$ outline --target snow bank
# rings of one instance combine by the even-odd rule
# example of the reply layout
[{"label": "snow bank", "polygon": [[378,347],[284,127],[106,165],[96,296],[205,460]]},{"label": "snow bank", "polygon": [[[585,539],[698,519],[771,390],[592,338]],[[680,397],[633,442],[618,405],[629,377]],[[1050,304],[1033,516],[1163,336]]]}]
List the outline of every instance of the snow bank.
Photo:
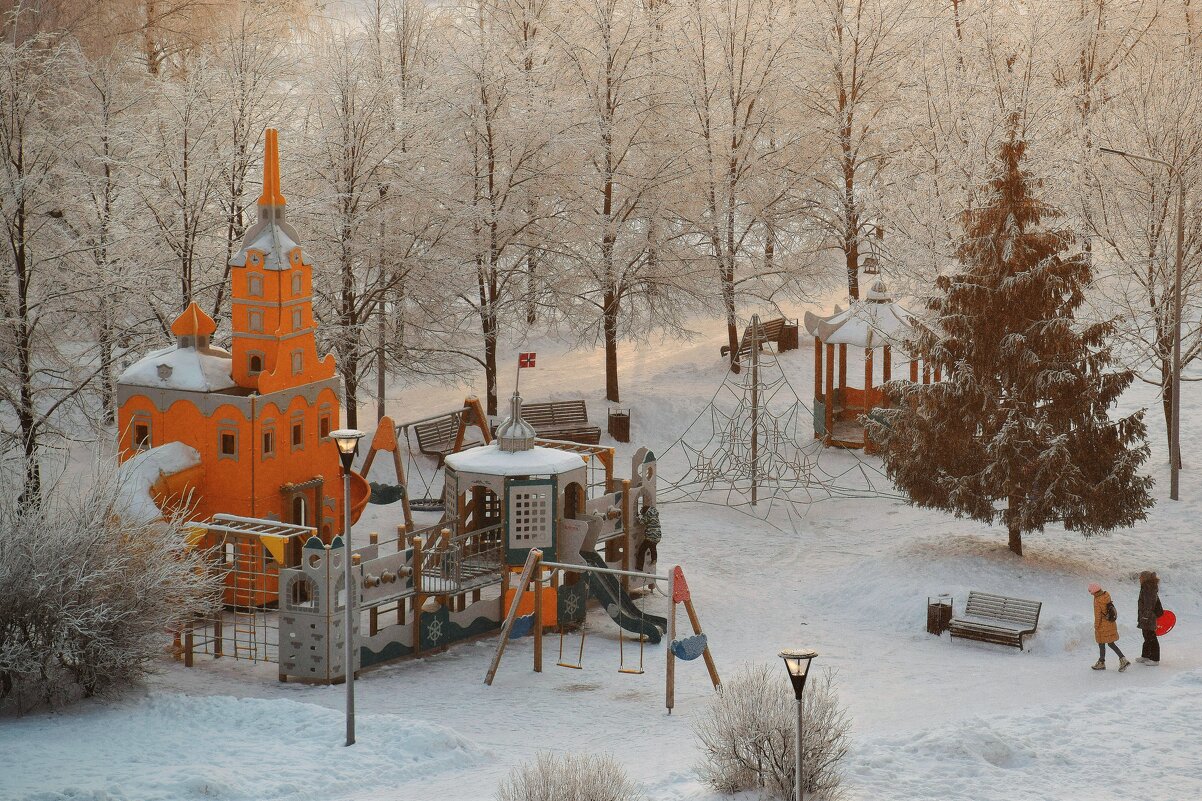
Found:
[{"label": "snow bank", "polygon": [[142,452],[121,465],[118,473],[120,500],[118,512],[122,518],[135,523],[148,523],[162,518],[162,513],[152,498],[151,488],[163,475],[171,475],[200,464],[200,454],[196,449],[179,442],[171,442]]},{"label": "snow bank", "polygon": [[351,748],[343,747],[344,719],[340,711],[294,701],[161,694],[111,708],[93,707],[64,715],[47,715],[6,722],[0,729],[0,798],[16,801],[58,801],[62,799],[92,799],[108,801],[140,801],[322,799],[359,794],[367,797],[383,789],[404,796],[405,781],[478,763],[482,755],[474,745],[447,728],[398,716],[361,715],[357,718],[358,742]]},{"label": "snow bank", "polygon": [[201,349],[190,347],[182,348],[173,345],[148,354],[123,371],[118,379],[117,384],[202,392],[220,391],[235,386],[231,373],[232,357],[228,351],[212,346]]},{"label": "snow bank", "polygon": [[[975,717],[916,734],[866,738],[854,749],[846,772],[855,798],[938,798],[942,801],[1047,797],[1063,799],[1202,798],[1202,767],[1197,760],[1197,712],[1202,706],[1202,671],[1176,675],[1166,686],[1110,692],[1060,707],[1011,716]],[[1043,787],[1047,795],[1021,793]],[[1149,721],[1149,710],[1155,709],[1155,723]]]}]

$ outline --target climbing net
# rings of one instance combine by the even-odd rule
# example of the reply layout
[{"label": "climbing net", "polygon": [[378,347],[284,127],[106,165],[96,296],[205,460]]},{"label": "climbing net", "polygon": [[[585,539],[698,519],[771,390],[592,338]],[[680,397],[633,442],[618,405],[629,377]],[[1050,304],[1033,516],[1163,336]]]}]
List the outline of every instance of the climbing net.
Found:
[{"label": "climbing net", "polygon": [[669,464],[667,456],[677,450],[687,464],[683,476],[670,483],[662,476],[659,497],[663,503],[690,501],[726,506],[766,519],[776,507],[784,506],[791,519],[811,503],[836,498],[900,497],[882,470],[853,450],[827,449],[813,435],[813,413],[793,389],[773,352],[759,352],[757,369],[727,373],[719,389],[682,435],[660,455],[661,464]]}]

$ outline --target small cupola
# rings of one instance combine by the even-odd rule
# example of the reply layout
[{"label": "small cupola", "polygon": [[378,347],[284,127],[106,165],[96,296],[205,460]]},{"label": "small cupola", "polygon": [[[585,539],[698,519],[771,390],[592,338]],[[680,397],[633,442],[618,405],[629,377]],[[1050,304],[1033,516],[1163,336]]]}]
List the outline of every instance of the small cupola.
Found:
[{"label": "small cupola", "polygon": [[209,347],[210,338],[216,329],[215,322],[193,301],[176,319],[170,329],[177,339],[177,347],[182,348],[189,348],[204,349]]},{"label": "small cupola", "polygon": [[872,284],[866,295],[865,300],[871,303],[888,303],[892,302],[892,297],[883,279],[877,278]]},{"label": "small cupola", "polygon": [[533,450],[536,433],[532,426],[522,419],[521,412],[522,399],[519,393],[515,390],[511,400],[511,415],[498,428],[496,438],[499,449],[508,452],[515,452]]}]

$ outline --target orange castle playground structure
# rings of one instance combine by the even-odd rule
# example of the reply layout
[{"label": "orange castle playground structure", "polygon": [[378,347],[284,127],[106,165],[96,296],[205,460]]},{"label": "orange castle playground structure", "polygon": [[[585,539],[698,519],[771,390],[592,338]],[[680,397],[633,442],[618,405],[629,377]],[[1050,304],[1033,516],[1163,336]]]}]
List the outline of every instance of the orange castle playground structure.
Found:
[{"label": "orange castle playground structure", "polygon": [[[246,234],[242,248],[231,260],[231,351],[212,345],[215,322],[192,302],[170,327],[177,343],[144,356],[123,372],[117,381],[119,456],[122,462],[167,443],[182,443],[200,454],[197,463],[158,482],[151,492],[160,509],[186,503],[190,520],[208,520],[217,514],[270,519],[312,529],[328,542],[342,530],[344,499],[337,446],[329,435],[340,423],[339,380],[333,355],[318,356],[312,307],[312,266],[295,230],[285,219],[286,201],[280,190],[277,130],[266,130],[263,190],[258,200],[258,220]],[[359,519],[371,491],[361,475],[351,474],[351,520]],[[241,541],[227,560],[273,561],[261,542]],[[275,598],[275,586],[240,589],[228,602],[243,605]]]}]

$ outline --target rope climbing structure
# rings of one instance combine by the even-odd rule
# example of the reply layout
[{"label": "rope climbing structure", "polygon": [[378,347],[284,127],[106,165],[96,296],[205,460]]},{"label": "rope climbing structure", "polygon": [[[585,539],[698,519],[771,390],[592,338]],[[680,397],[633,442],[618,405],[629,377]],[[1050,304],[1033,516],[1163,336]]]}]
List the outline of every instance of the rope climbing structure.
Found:
[{"label": "rope climbing structure", "polygon": [[661,489],[660,503],[687,501],[724,505],[766,519],[775,507],[783,505],[791,516],[810,503],[835,498],[874,497],[897,497],[883,470],[851,451],[828,451],[821,440],[814,438],[812,424],[813,413],[793,389],[773,352],[763,349],[759,317],[753,316],[750,368],[737,374],[727,372],[713,397],[678,439],[659,456],[662,465],[678,465],[685,462],[682,476]]}]

